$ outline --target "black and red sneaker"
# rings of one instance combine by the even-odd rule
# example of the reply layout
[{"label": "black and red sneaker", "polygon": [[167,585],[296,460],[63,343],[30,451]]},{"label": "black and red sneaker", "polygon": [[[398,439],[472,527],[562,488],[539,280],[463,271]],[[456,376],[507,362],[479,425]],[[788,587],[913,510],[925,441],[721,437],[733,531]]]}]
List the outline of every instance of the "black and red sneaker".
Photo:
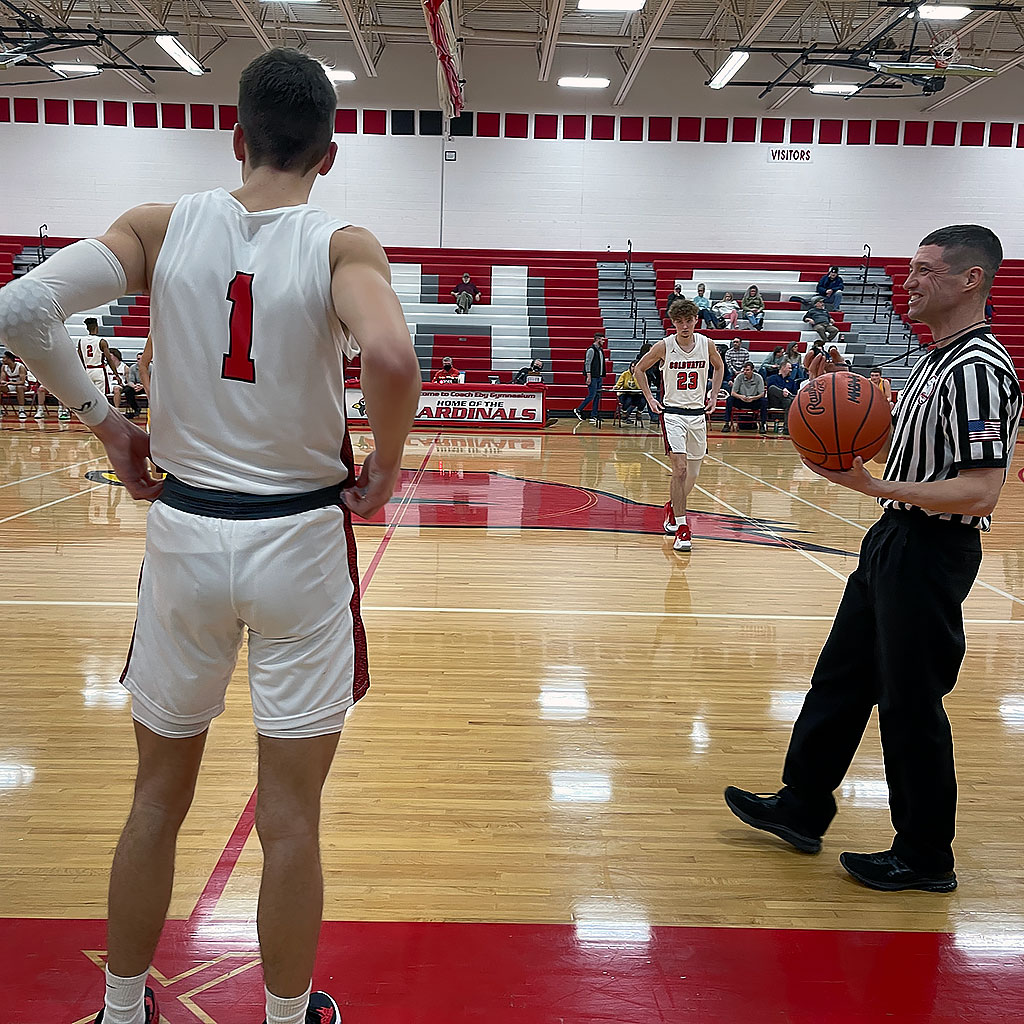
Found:
[{"label": "black and red sneaker", "polygon": [[[338,1006],[331,996],[324,992],[319,991],[311,993],[305,1019],[305,1024],[341,1024],[342,1020]],[[267,1024],[266,1019],[263,1024]]]},{"label": "black and red sneaker", "polygon": [[[144,993],[145,1024],[158,1024],[160,1017],[154,991],[147,986]],[[102,1024],[104,1017],[104,1012],[102,1009],[95,1020],[95,1024]]]}]

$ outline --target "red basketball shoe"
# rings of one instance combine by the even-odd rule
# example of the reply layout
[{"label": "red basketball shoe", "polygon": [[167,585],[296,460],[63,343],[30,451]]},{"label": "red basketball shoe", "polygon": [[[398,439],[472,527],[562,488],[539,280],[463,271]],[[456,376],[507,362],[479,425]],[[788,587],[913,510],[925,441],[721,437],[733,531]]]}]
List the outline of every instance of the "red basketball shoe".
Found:
[{"label": "red basketball shoe", "polygon": [[675,534],[675,539],[673,543],[673,550],[680,552],[691,552],[691,532],[689,527],[686,523],[682,523],[678,527]]},{"label": "red basketball shoe", "polygon": [[671,500],[665,503],[664,510],[665,518],[663,526],[666,534],[673,535],[677,532],[677,528],[675,519],[675,515]]},{"label": "red basketball shoe", "polygon": [[[145,1024],[157,1024],[161,1020],[159,1013],[156,998],[153,990],[147,986],[144,993],[145,1020]],[[104,1016],[104,1010],[101,1010],[95,1020],[95,1024],[102,1024]]]}]

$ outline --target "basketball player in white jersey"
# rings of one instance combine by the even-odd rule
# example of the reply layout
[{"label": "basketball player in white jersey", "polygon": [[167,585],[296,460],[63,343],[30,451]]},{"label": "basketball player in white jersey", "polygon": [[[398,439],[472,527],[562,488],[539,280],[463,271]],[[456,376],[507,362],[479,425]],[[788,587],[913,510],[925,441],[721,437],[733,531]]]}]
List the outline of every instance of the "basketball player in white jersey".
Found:
[{"label": "basketball player in white jersey", "polygon": [[[635,366],[634,375],[652,411],[662,415],[662,428],[672,467],[670,499],[665,506],[665,532],[676,535],[673,544],[675,551],[688,552],[692,546],[691,532],[686,517],[687,499],[695,484],[707,447],[706,415],[714,411],[724,374],[724,363],[716,347],[706,336],[695,332],[700,310],[692,301],[673,302],[668,313],[676,331],[652,347]],[[662,401],[658,402],[651,393],[645,370],[661,361],[663,384]],[[709,393],[707,387],[709,374],[713,380]]]},{"label": "basketball player in white jersey", "polygon": [[[78,241],[0,292],[0,333],[104,444],[114,470],[133,497],[151,499],[136,629],[123,680],[132,694],[139,762],[133,806],[113,860],[109,895],[107,985],[102,1024],[154,1024],[160,1016],[146,980],[169,904],[177,836],[192,799],[208,727],[224,707],[225,693],[247,627],[250,686],[259,747],[256,829],[265,854],[257,917],[265,980],[268,1024],[339,1024],[337,1004],[310,986],[322,914],[323,884],[319,858],[320,800],[346,712],[369,686],[350,513],[371,516],[392,496],[419,395],[420,370],[383,250],[372,235],[307,204],[311,188],[336,160],[333,130],[337,96],[320,63],[295,50],[274,49],[257,57],[242,73],[233,153],[242,163],[242,187],[232,194],[220,189],[128,211],[99,240]],[[152,299],[152,458],[169,475],[159,482],[149,472],[150,436],[112,409],[92,384],[62,323],[64,316],[146,289]],[[361,383],[376,446],[355,478],[344,416],[343,362],[359,342]]]},{"label": "basketball player in white jersey", "polygon": [[108,367],[113,367],[107,341],[99,336],[98,321],[91,317],[84,320],[88,334],[77,342],[79,357],[90,378],[97,388],[105,395],[110,391],[109,382]]},{"label": "basketball player in white jersey", "polygon": [[[6,352],[0,361],[0,387],[4,393],[16,399],[18,418],[22,420],[26,419],[25,404],[25,397],[27,385],[27,373],[26,366],[22,363],[18,362],[13,352]],[[0,403],[0,415],[2,415],[2,403]]]}]

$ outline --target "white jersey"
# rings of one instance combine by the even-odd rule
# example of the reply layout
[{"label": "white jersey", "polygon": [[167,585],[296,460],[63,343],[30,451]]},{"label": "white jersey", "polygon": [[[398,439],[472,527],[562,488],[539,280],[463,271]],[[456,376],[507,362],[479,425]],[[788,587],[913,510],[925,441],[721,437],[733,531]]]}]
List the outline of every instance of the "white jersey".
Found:
[{"label": "white jersey", "polygon": [[96,335],[87,335],[78,340],[78,347],[80,355],[87,369],[101,368],[105,363],[100,346],[100,337]]},{"label": "white jersey", "polygon": [[7,385],[16,385],[21,383],[21,368],[22,364],[17,364],[12,368],[5,363],[2,366],[2,373],[0,373],[0,382]]},{"label": "white jersey", "polygon": [[710,367],[710,357],[709,352],[712,342],[703,334],[693,333],[693,350],[685,351],[679,345],[677,335],[673,333],[664,339],[666,353],[662,364],[663,384],[662,404],[668,409],[703,409],[707,401],[707,385]]},{"label": "white jersey", "polygon": [[332,235],[347,224],[308,204],[250,213],[223,188],[183,197],[176,203],[153,273],[151,323],[153,346],[151,413],[151,450],[156,465],[188,484],[203,488],[265,495],[308,492],[344,482],[349,471],[341,456],[346,434],[342,357],[357,351],[333,313],[329,251]]}]

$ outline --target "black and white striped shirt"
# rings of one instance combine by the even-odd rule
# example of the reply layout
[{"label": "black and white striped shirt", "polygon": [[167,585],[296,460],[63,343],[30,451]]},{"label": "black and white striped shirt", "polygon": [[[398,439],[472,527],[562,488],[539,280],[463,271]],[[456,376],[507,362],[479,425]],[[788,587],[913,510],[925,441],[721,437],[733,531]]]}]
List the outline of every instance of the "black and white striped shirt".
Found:
[{"label": "black and white striped shirt", "polygon": [[[1008,468],[1013,455],[1022,409],[1022,396],[1015,367],[1009,355],[987,327],[970,332],[946,347],[930,351],[916,363],[895,408],[891,446],[884,473],[885,481],[927,482],[951,479],[964,469]],[[928,515],[988,531],[992,518],[935,512],[923,508]],[[878,499],[885,509],[915,510],[919,506],[890,499]]]}]

